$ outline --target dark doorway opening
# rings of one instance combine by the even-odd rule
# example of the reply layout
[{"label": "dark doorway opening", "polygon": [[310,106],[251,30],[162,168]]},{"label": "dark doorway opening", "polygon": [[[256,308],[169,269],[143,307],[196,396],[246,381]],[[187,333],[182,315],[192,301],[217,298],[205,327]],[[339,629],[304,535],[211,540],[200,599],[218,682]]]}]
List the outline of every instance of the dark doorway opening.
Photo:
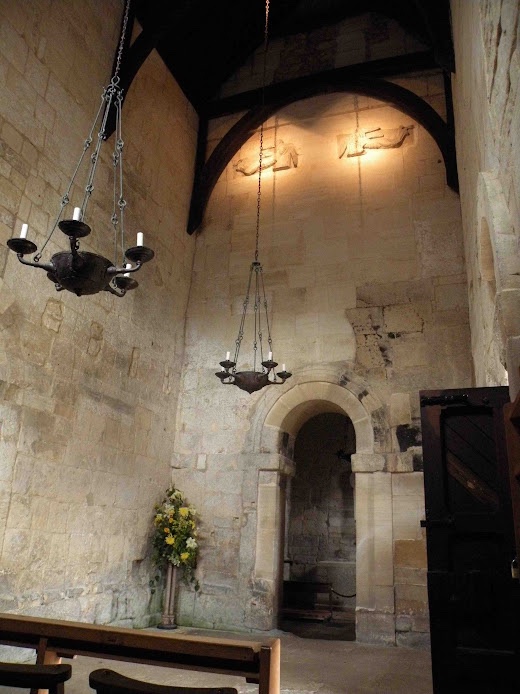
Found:
[{"label": "dark doorway opening", "polygon": [[287,500],[283,595],[279,627],[304,637],[349,640],[355,640],[356,544],[353,477],[350,457],[355,451],[355,431],[351,421],[346,415],[335,413],[322,413],[311,418],[305,423],[296,437],[294,455],[296,475],[288,484]]}]

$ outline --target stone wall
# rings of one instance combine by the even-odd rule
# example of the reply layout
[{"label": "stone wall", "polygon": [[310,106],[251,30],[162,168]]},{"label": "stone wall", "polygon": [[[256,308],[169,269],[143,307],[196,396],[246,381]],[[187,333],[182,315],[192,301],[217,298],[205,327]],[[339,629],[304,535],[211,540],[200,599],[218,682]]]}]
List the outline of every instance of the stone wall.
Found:
[{"label": "stone wall", "polygon": [[483,386],[507,383],[508,374],[513,397],[519,389],[520,339],[520,257],[518,243],[520,231],[520,176],[517,165],[520,155],[519,109],[520,79],[520,56],[518,41],[520,19],[518,2],[511,0],[465,2],[461,0],[453,0],[452,5],[453,32],[456,56],[456,72],[452,79],[455,114],[457,149],[468,278],[472,332],[472,347],[476,385]]},{"label": "stone wall", "polygon": [[[186,356],[175,449],[174,479],[202,512],[200,594],[182,592],[179,618],[184,623],[248,629],[276,627],[281,572],[284,476],[292,474],[293,440],[310,415],[334,411],[351,417],[356,433],[357,451],[352,464],[356,476],[357,580],[357,640],[405,644],[424,644],[428,638],[425,541],[419,522],[424,512],[418,390],[432,388],[466,387],[472,382],[466,283],[458,196],[446,187],[444,167],[437,146],[419,125],[384,103],[347,94],[335,94],[296,102],[265,123],[264,145],[277,162],[265,169],[262,183],[260,252],[271,315],[274,358],[295,374],[283,388],[273,387],[252,395],[220,384],[214,373],[237,336],[249,267],[254,251],[257,176],[248,174],[258,153],[258,135],[251,138],[228,166],[215,187],[197,243],[194,277],[188,312]],[[353,134],[381,128],[385,133],[413,124],[401,147],[346,156]],[[412,75],[405,81],[442,113],[444,105],[442,81],[438,73]],[[250,336],[245,333],[238,369],[251,368]],[[226,130],[226,119],[217,120],[211,132],[210,151]]]},{"label": "stone wall", "polygon": [[[53,220],[99,104],[102,86],[107,84],[118,39],[123,2],[116,0],[99,3],[36,0],[29,2],[5,2],[0,5],[0,344],[0,611],[122,624],[146,624],[159,605],[150,603],[149,534],[153,507],[169,483],[180,373],[184,347],[184,315],[188,296],[194,244],[185,231],[192,182],[197,123],[195,114],[156,54],[150,55],[125,99],[123,122],[126,164],[127,246],[135,245],[136,230],[144,230],[146,243],[156,250],[156,258],[139,273],[140,287],[121,300],[106,293],[79,298],[68,292],[57,293],[43,271],[22,266],[4,244],[9,237],[18,235],[23,221],[29,223],[29,238],[41,245]],[[87,222],[94,228],[91,236],[81,241],[82,248],[111,256],[110,213],[111,138],[101,160]],[[66,246],[64,236],[57,230],[42,260]],[[80,188],[72,190],[72,205],[79,206]]]}]

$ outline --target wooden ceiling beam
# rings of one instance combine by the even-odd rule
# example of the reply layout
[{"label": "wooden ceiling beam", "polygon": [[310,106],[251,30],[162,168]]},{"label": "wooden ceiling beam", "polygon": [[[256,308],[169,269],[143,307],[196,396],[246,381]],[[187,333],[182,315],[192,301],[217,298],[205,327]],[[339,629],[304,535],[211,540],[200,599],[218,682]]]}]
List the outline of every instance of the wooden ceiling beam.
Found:
[{"label": "wooden ceiling beam", "polygon": [[256,89],[209,102],[201,115],[209,119],[224,116],[254,108],[263,101],[266,104],[276,104],[288,94],[296,94],[303,90],[321,89],[324,84],[333,87],[339,87],[341,92],[344,84],[352,80],[389,77],[401,75],[413,72],[439,68],[432,51],[423,51],[360,63],[304,76],[266,85],[263,100],[261,88]]},{"label": "wooden ceiling beam", "polygon": [[[232,127],[215,148],[206,162],[197,168],[192,194],[187,233],[192,234],[199,228],[211,193],[220,176],[233,157],[260,125],[282,108],[298,100],[336,92],[349,92],[368,96],[388,103],[412,118],[426,129],[437,143],[444,159],[447,183],[453,190],[458,191],[458,179],[453,130],[427,102],[412,92],[398,85],[379,78],[359,78],[346,81],[342,84],[328,80],[320,82],[315,79],[298,82],[298,89],[287,90],[287,82],[277,101],[272,98],[266,105],[253,107]],[[203,149],[199,142],[199,156]]]}]

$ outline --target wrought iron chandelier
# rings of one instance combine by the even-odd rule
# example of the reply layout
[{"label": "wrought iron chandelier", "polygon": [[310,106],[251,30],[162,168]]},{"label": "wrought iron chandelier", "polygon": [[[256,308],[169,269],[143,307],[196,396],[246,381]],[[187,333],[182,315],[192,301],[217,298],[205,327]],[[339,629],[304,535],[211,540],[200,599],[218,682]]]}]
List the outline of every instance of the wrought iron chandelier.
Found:
[{"label": "wrought iron chandelier", "polygon": [[[67,290],[79,296],[93,294],[104,290],[122,298],[128,290],[135,289],[139,284],[130,276],[139,270],[143,264],[154,257],[153,250],[144,246],[144,234],[138,231],[136,245],[125,250],[124,210],[127,204],[123,194],[123,142],[121,130],[121,120],[123,92],[119,85],[119,74],[129,15],[130,0],[126,1],[114,73],[109,84],[103,90],[99,108],[86,140],[81,154],[65,193],[62,197],[59,211],[54,223],[40,251],[34,242],[27,238],[28,225],[23,223],[20,236],[7,240],[8,247],[17,254],[18,259],[22,264],[43,269],[58,291]],[[102,144],[106,139],[107,122],[111,111],[115,112],[114,150],[112,155],[113,171],[113,208],[110,222],[113,228],[114,242],[114,261],[97,254],[80,250],[79,239],[88,236],[92,230],[85,221],[88,204],[94,188],[94,182]],[[71,192],[88,151],[93,143],[95,130],[99,122],[99,127],[96,144],[90,158],[81,207],[75,207],[72,219],[63,218],[64,211],[70,202]],[[70,251],[62,251],[54,254],[48,263],[40,262],[42,254],[57,227],[69,238]],[[24,259],[29,254],[35,254],[32,261]]]},{"label": "wrought iron chandelier", "polygon": [[[234,385],[251,394],[269,385],[283,385],[292,374],[288,372],[283,363],[281,371],[276,372],[277,362],[273,360],[273,346],[271,334],[267,300],[265,290],[262,265],[259,261],[259,243],[262,167],[263,155],[263,137],[264,129],[262,123],[260,131],[259,162],[256,219],[256,235],[254,260],[251,264],[246,294],[243,304],[243,309],[237,337],[235,341],[234,359],[230,360],[230,351],[226,355],[226,359],[220,362],[221,370],[215,374],[224,385]],[[253,370],[237,371],[236,366],[238,362],[250,300],[253,293],[254,323],[253,350]],[[266,77],[266,63],[268,35],[269,1],[266,0],[265,11],[264,50],[262,97],[262,106],[264,103],[264,97]],[[267,333],[267,349],[264,351],[264,328]],[[267,359],[263,358],[267,350]]]}]

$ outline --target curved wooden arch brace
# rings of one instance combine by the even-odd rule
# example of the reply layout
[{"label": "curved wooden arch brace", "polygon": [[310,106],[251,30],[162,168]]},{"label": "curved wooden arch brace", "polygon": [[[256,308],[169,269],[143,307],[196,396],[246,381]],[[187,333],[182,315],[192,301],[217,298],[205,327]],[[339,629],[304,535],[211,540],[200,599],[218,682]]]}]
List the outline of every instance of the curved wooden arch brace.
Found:
[{"label": "curved wooden arch brace", "polygon": [[260,125],[282,108],[298,100],[341,91],[345,91],[371,97],[386,102],[411,117],[426,129],[436,142],[442,154],[446,170],[447,185],[458,193],[458,182],[454,136],[446,123],[430,105],[414,93],[400,86],[382,79],[352,80],[341,86],[334,84],[314,84],[279,99],[275,102],[254,108],[244,115],[225,135],[205,163],[194,183],[187,230],[189,234],[194,233],[200,225],[211,193],[220,176],[233,157]]}]

